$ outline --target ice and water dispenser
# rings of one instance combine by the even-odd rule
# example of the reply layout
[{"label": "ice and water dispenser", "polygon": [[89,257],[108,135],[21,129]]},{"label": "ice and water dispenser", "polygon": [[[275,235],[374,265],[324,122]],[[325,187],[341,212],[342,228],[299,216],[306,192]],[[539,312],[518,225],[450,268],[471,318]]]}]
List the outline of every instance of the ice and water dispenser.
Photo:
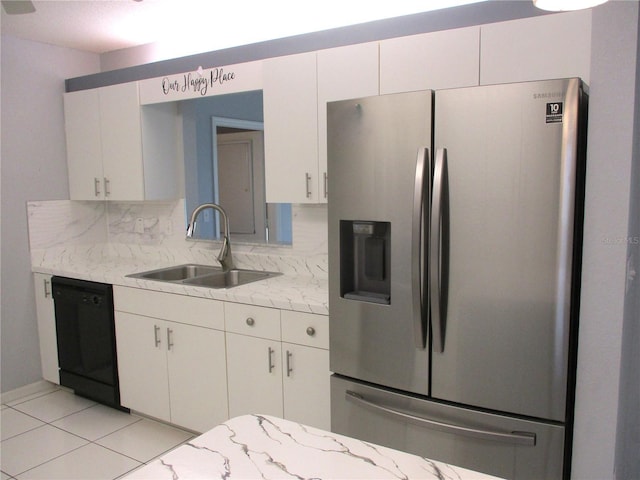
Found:
[{"label": "ice and water dispenser", "polygon": [[364,221],[351,221],[341,220],[340,225],[340,282],[341,296],[346,299],[369,302],[380,304],[390,304],[390,263],[391,259],[390,240],[390,234],[391,226],[390,222]]}]

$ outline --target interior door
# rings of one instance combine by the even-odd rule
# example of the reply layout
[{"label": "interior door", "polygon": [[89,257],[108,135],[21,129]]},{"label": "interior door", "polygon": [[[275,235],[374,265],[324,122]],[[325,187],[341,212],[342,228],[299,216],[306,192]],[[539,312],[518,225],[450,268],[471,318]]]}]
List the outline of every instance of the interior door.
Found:
[{"label": "interior door", "polygon": [[[576,137],[579,82],[561,80],[438,91],[435,100],[435,125],[436,173],[445,150],[447,159],[443,205],[448,209],[448,256],[443,260],[431,260],[431,265],[447,264],[449,276],[443,287],[445,306],[442,319],[433,318],[444,328],[444,344],[441,352],[434,343],[432,359],[432,396],[437,398],[490,409],[562,421],[565,416],[570,321],[576,158]],[[434,179],[434,199],[439,189]]]},{"label": "interior door", "polygon": [[218,134],[216,156],[217,170],[218,201],[225,210],[229,218],[231,233],[235,239],[240,238],[247,241],[257,241],[264,240],[266,227],[266,207],[264,195],[264,162],[263,131],[245,131],[247,132]]}]

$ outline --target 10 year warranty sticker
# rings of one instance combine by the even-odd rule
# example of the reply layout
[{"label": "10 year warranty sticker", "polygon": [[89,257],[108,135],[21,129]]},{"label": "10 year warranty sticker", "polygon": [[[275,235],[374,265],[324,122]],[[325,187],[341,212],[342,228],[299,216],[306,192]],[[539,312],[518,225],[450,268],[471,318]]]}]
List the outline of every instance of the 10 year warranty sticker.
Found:
[{"label": "10 year warranty sticker", "polygon": [[563,114],[563,102],[555,102],[551,103],[546,103],[546,123],[561,123]]}]

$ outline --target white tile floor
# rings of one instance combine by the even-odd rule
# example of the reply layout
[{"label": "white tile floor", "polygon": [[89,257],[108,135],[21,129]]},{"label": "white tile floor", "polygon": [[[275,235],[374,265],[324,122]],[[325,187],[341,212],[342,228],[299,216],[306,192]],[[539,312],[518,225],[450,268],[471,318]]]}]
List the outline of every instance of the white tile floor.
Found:
[{"label": "white tile floor", "polygon": [[116,410],[77,396],[64,389],[54,389],[3,404],[1,414],[1,439],[0,448],[2,480],[11,479],[39,479],[54,480],[117,479],[192,438],[193,434],[155,421]]}]

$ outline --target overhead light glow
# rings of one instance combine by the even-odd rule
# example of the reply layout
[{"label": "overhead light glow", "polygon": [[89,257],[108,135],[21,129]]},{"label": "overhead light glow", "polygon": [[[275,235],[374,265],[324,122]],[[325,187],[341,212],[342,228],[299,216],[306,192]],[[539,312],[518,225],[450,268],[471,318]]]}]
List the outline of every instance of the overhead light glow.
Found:
[{"label": "overhead light glow", "polygon": [[550,11],[567,11],[584,9],[597,6],[607,2],[609,0],[533,0],[534,5],[539,8]]},{"label": "overhead light glow", "polygon": [[[478,2],[487,0],[399,0],[388,2],[372,2],[368,0],[324,0],[320,2],[302,2],[298,0],[247,0],[240,2],[213,2],[209,0],[181,0],[180,8],[165,9],[157,9],[157,18],[142,18],[130,15],[114,26],[119,37],[134,40],[141,45],[153,43],[154,55],[160,60],[216,50],[363,23]],[[199,12],[194,20],[192,12]]]}]

